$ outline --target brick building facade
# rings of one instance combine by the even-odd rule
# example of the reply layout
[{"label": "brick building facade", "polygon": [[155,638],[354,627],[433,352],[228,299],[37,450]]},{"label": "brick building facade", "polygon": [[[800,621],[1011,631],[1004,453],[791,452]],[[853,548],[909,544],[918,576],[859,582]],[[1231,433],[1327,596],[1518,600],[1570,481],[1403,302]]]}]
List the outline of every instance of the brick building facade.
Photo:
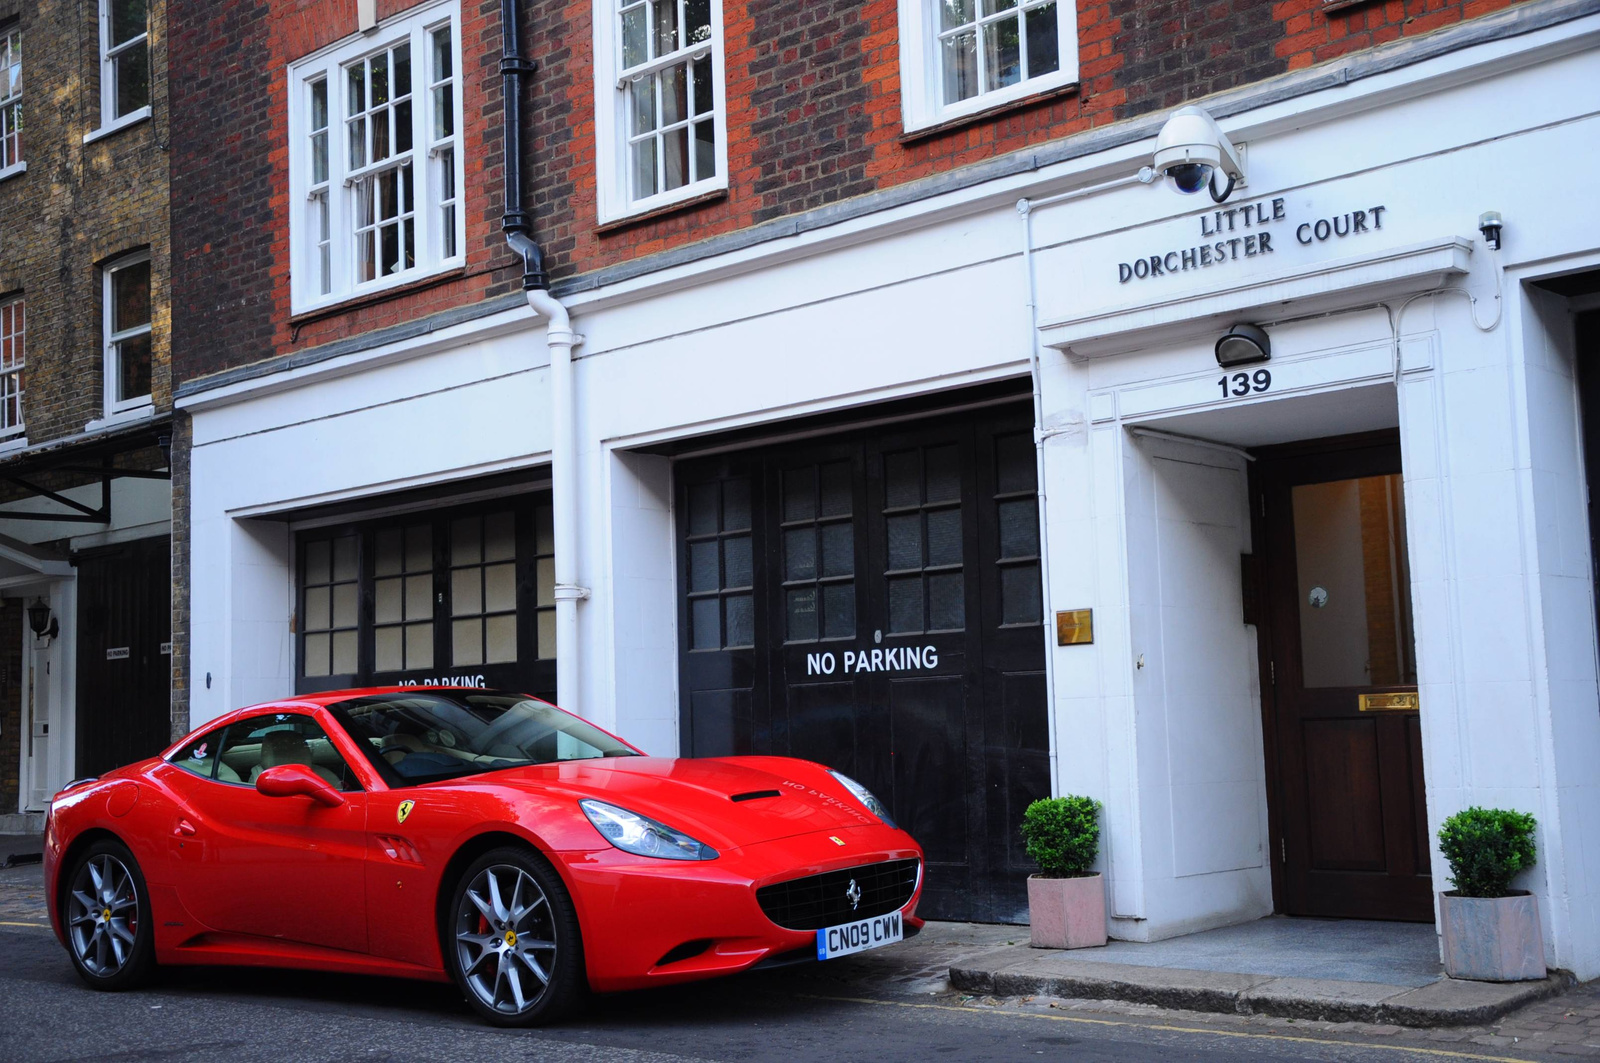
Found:
[{"label": "brick building facade", "polygon": [[[116,626],[117,593],[84,585],[77,559],[137,539],[160,539],[164,558],[169,525],[164,441],[170,434],[171,407],[168,225],[170,120],[166,107],[166,5],[135,0],[0,2],[0,32],[8,68],[0,74],[0,133],[0,312],[5,318],[6,408],[0,419],[0,531],[10,552],[0,577],[8,601],[0,640],[23,649],[22,673],[35,675],[32,731],[20,707],[30,695],[13,666],[0,686],[11,703],[3,727],[9,747],[0,814],[42,809],[41,801],[86,755],[89,727],[77,728],[76,693],[82,682],[99,683],[96,665],[78,654],[79,621],[90,631]],[[161,735],[167,731],[165,635],[135,649],[148,655],[149,691],[117,696],[116,715],[159,717]],[[60,634],[39,640],[23,630],[21,603],[48,603]],[[131,733],[121,743],[128,753],[148,749],[149,738]]]}]

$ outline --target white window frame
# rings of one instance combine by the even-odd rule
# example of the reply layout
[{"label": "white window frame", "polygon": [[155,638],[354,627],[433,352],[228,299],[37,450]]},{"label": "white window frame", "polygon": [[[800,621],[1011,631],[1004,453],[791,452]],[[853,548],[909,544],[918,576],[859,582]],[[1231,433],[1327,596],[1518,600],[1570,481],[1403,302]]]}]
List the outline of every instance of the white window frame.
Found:
[{"label": "white window frame", "polygon": [[[25,148],[19,146],[18,157],[7,163],[4,152],[4,143],[14,131],[9,118],[12,108],[21,106],[23,91],[24,73],[22,69],[22,59],[15,57],[20,51],[22,32],[19,23],[14,23],[0,31],[0,180],[26,171]],[[15,92],[11,91],[11,72],[13,68],[17,70]],[[17,143],[23,145],[20,135]],[[14,52],[13,40],[17,42]]]},{"label": "white window frame", "polygon": [[[287,69],[290,203],[291,314],[303,314],[463,268],[466,258],[463,74],[460,6],[456,0],[442,0],[412,8],[379,24],[374,33],[353,35],[290,64]],[[357,281],[355,256],[356,178],[381,166],[350,171],[346,121],[350,109],[344,71],[352,64],[407,41],[411,47],[413,209],[416,219],[415,265],[384,277]],[[434,84],[430,33],[449,23],[452,53],[453,134],[443,139],[434,138],[431,91]],[[328,85],[328,178],[325,184],[312,184],[311,85],[325,77]],[[453,151],[455,255],[443,256],[439,161],[441,149]],[[317,284],[322,246],[314,227],[316,193],[325,194],[329,216],[330,291],[324,295]]]},{"label": "white window frame", "polygon": [[[151,256],[147,249],[120,257],[102,267],[102,313],[104,409],[106,420],[136,416],[152,410],[154,396],[147,394],[126,399],[117,399],[117,390],[120,373],[120,344],[128,339],[152,334],[155,307],[154,292],[155,277],[152,270],[150,296],[151,320],[141,325],[113,333],[114,307],[113,283],[115,274],[130,266],[150,262]],[[154,374],[154,347],[152,342],[152,385]]]},{"label": "white window frame", "polygon": [[84,136],[84,142],[88,143],[150,117],[151,109],[149,103],[124,115],[115,115],[116,99],[116,83],[115,60],[118,55],[141,43],[147,50],[147,95],[153,96],[155,76],[150,37],[151,9],[147,7],[146,28],[144,33],[113,48],[111,44],[111,0],[98,0],[100,75],[100,125]]},{"label": "white window frame", "polygon": [[[13,307],[13,331],[7,335],[0,325],[0,343],[9,338],[22,347],[22,358],[8,367],[0,362],[0,448],[17,445],[18,439],[25,443],[26,418],[25,397],[26,363],[26,318],[27,312],[25,294],[19,293],[0,299],[0,308]],[[18,378],[16,390],[17,418],[16,423],[8,426],[4,425],[5,407],[9,397],[6,378],[15,373]]]},{"label": "white window frame", "polygon": [[629,199],[631,159],[628,149],[628,85],[621,75],[622,51],[619,16],[624,0],[593,0],[597,210],[602,224],[643,214],[728,188],[726,76],[724,62],[725,45],[722,0],[710,0],[711,39],[686,45],[676,51],[628,69],[629,77],[649,75],[688,58],[708,54],[711,60],[716,162],[716,175],[638,200]]},{"label": "white window frame", "polygon": [[1079,41],[1077,25],[1077,6],[1074,0],[1057,0],[1059,70],[948,105],[943,102],[943,88],[938,50],[940,27],[936,0],[898,0],[903,125],[906,132],[915,132],[956,120],[1011,102],[1078,82]]}]

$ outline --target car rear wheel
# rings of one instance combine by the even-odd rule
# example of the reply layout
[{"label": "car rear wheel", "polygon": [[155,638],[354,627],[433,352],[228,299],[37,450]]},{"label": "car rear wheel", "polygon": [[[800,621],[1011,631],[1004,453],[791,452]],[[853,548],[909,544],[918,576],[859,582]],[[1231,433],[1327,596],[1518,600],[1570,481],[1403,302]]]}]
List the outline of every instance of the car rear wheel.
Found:
[{"label": "car rear wheel", "polygon": [[452,976],[474,1010],[496,1026],[531,1026],[551,1022],[569,1011],[582,997],[586,984],[579,929],[573,905],[561,881],[545,861],[531,851],[508,847],[487,852],[467,869],[455,888],[445,949]]},{"label": "car rear wheel", "polygon": [[94,843],[79,856],[68,878],[62,908],[70,957],[81,979],[92,988],[103,990],[131,989],[147,981],[154,967],[153,928],[146,885],[135,858],[121,842],[107,838]]}]

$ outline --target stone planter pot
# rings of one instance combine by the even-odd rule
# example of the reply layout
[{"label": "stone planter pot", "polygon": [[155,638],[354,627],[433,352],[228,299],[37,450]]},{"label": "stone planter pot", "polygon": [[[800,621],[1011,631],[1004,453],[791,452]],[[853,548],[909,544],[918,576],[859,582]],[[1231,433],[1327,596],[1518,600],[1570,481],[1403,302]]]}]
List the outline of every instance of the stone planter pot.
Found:
[{"label": "stone planter pot", "polygon": [[1106,945],[1107,935],[1103,876],[1098,873],[1077,878],[1050,878],[1034,875],[1028,878],[1031,946],[1038,948],[1071,949]]},{"label": "stone planter pot", "polygon": [[1510,895],[1498,898],[1472,898],[1446,892],[1440,894],[1440,918],[1445,971],[1452,978],[1500,982],[1544,979],[1546,975],[1541,926],[1536,898],[1526,891],[1515,891]]}]

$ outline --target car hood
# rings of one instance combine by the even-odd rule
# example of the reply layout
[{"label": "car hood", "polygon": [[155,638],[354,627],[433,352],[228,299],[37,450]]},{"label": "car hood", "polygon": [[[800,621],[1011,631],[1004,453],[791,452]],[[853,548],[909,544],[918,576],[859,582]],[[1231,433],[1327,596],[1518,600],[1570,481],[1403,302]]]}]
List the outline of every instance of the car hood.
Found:
[{"label": "car hood", "polygon": [[819,765],[806,761],[774,757],[686,758],[622,757],[542,765],[496,773],[495,781],[544,793],[564,793],[576,799],[594,798],[658,820],[716,848],[750,845],[809,833],[878,825],[882,823]]}]

